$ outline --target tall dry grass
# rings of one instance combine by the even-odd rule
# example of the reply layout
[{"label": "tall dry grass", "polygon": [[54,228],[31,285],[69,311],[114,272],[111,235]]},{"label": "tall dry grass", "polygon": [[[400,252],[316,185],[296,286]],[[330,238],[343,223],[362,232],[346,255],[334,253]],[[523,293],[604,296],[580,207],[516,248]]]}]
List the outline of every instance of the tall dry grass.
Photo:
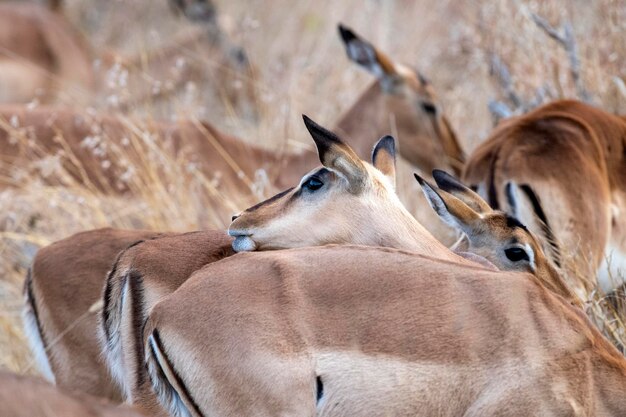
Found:
[{"label": "tall dry grass", "polygon": [[[227,226],[229,214],[272,192],[260,177],[250,193],[242,194],[215,189],[213,179],[204,177],[185,161],[178,160],[161,151],[161,144],[143,133],[141,118],[172,119],[191,117],[207,120],[225,131],[267,147],[298,150],[312,145],[301,124],[300,113],[306,113],[330,127],[372,80],[347,60],[335,30],[337,22],[344,22],[389,53],[395,59],[413,65],[430,78],[444,104],[445,110],[468,153],[487,136],[493,122],[487,105],[493,100],[506,100],[506,92],[490,72],[494,55],[505,63],[511,75],[510,88],[530,103],[540,89],[551,92],[542,99],[577,96],[565,50],[534,23],[532,13],[542,16],[555,27],[571,21],[581,61],[581,77],[594,102],[610,111],[626,112],[626,44],[622,39],[626,24],[626,3],[618,1],[547,1],[433,2],[422,0],[310,1],[272,0],[218,1],[223,25],[230,31],[234,42],[244,46],[258,73],[255,81],[259,120],[244,120],[232,104],[224,101],[223,86],[216,82],[219,62],[195,49],[181,48],[180,55],[206,72],[206,76],[187,80],[172,91],[123,110],[128,120],[132,145],[145,151],[146,159],[134,165],[130,182],[135,192],[133,199],[103,195],[95,189],[76,184],[52,159],[34,168],[63,179],[65,186],[49,186],[30,174],[22,177],[18,187],[0,192],[0,367],[25,372],[35,372],[20,325],[21,287],[26,268],[37,248],[81,230],[105,226],[167,230],[185,230]],[[91,43],[95,57],[116,50],[130,56],[176,42],[189,28],[187,22],[172,16],[164,0],[117,0],[111,1],[67,0],[67,15]],[[119,97],[133,97],[134,91],[119,79],[125,76],[119,67],[99,68],[111,81],[105,92],[92,99],[91,112],[120,111]],[[623,339],[624,326],[603,297],[595,294],[589,309],[614,340]],[[60,104],[71,105],[90,92],[74,91],[64,93]],[[419,193],[416,185],[409,181],[398,191],[405,196]]]}]

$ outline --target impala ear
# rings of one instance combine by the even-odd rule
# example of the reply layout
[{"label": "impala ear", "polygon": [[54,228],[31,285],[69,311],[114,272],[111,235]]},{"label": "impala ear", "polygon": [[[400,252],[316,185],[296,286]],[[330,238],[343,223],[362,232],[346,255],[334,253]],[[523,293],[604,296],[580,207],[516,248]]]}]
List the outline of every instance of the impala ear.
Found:
[{"label": "impala ear", "polygon": [[391,60],[384,54],[376,49],[372,44],[358,36],[355,32],[342,24],[339,24],[338,27],[340,35],[344,43],[349,59],[361,66],[380,79],[391,76],[396,76],[397,72]]},{"label": "impala ear", "polygon": [[492,209],[487,202],[480,197],[477,193],[473,191],[456,178],[444,171],[435,169],[432,173],[434,179],[440,189],[454,196],[463,202],[473,210],[481,214],[491,213]]},{"label": "impala ear", "polygon": [[431,206],[444,222],[462,232],[469,235],[472,233],[476,221],[480,219],[481,215],[466,204],[461,200],[453,195],[443,190],[437,190],[421,177],[417,174],[413,174],[420,185],[427,200]]},{"label": "impala ear", "polygon": [[387,176],[395,188],[396,180],[396,155],[395,140],[392,136],[388,135],[380,139],[373,148],[372,155],[372,165]]},{"label": "impala ear", "polygon": [[348,180],[350,193],[357,194],[362,191],[366,183],[368,176],[365,166],[361,160],[349,146],[343,142],[333,133],[319,125],[305,115],[303,115],[303,120],[317,147],[320,161],[324,166],[341,174]]}]

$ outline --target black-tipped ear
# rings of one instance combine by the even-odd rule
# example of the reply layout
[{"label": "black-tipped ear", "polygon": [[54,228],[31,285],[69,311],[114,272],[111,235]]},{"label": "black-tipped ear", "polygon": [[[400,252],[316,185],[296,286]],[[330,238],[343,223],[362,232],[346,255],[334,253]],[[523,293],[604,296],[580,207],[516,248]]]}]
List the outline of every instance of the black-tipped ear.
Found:
[{"label": "black-tipped ear", "polygon": [[469,189],[457,179],[443,170],[435,169],[432,172],[433,178],[437,184],[438,187],[444,190],[449,192],[458,191],[465,191]]},{"label": "black-tipped ear", "polygon": [[432,171],[433,177],[439,188],[453,195],[462,201],[475,211],[479,213],[487,213],[492,211],[491,207],[476,193],[455,177],[442,170],[436,169]]},{"label": "black-tipped ear", "polygon": [[329,151],[333,145],[337,145],[341,146],[345,145],[334,133],[326,129],[315,122],[307,116],[303,114],[303,120],[306,127],[315,142],[317,148],[321,163],[325,165],[325,156]]},{"label": "black-tipped ear", "polygon": [[353,31],[349,28],[345,26],[341,23],[339,23],[338,26],[339,33],[343,41],[347,44],[353,40],[357,39],[357,37]]},{"label": "black-tipped ear", "polygon": [[388,135],[381,138],[374,147],[372,153],[372,165],[387,176],[395,187],[396,173],[396,151],[395,140],[392,136]]},{"label": "black-tipped ear", "polygon": [[319,125],[305,115],[303,115],[304,122],[316,145],[321,163],[326,167],[336,171],[344,176],[348,180],[351,192],[356,194],[362,190],[366,182],[367,176],[367,172],[363,163],[353,150],[333,133]]},{"label": "black-tipped ear", "polygon": [[450,214],[447,207],[445,202],[439,194],[426,180],[416,173],[414,173],[414,177],[418,182],[421,187],[424,194],[429,204],[438,215],[449,225],[456,228],[458,225],[454,220]]},{"label": "black-tipped ear", "polygon": [[356,34],[353,30],[339,23],[339,33],[344,43],[349,59],[358,64],[380,79],[385,79],[389,77],[396,77],[397,73],[392,61],[384,54],[377,50],[372,44]]},{"label": "black-tipped ear", "polygon": [[427,200],[435,212],[449,225],[469,235],[472,229],[472,223],[476,220],[480,218],[480,215],[460,199],[442,189],[438,191],[420,176],[415,173],[414,176],[420,185]]}]

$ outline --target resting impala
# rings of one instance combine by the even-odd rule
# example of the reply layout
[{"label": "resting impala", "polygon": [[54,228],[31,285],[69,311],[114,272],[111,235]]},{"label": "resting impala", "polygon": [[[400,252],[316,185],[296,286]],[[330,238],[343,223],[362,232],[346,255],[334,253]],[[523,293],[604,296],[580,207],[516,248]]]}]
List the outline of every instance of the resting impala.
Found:
[{"label": "resting impala", "polygon": [[[44,365],[48,359],[48,377],[55,376],[58,384],[73,387],[78,386],[90,392],[108,393],[113,398],[116,390],[107,380],[98,359],[92,344],[97,343],[95,328],[96,324],[93,315],[84,316],[92,304],[98,300],[106,272],[114,260],[117,252],[138,240],[146,240],[144,232],[120,232],[108,230],[78,235],[44,249],[36,256],[31,273],[25,284],[28,311],[27,317],[36,351],[41,353],[48,349],[48,355],[38,354]],[[389,161],[394,159],[393,141],[388,138],[381,142],[379,158],[386,161],[387,170],[393,169]],[[83,338],[77,346],[72,337],[59,339],[67,327],[72,325],[77,318],[81,318],[81,333]],[[398,221],[405,221],[409,225],[415,222],[405,210],[400,211],[401,205],[387,180],[388,193],[383,198],[390,198],[393,193],[392,206],[401,216]],[[106,246],[106,250],[93,251],[93,246],[84,240],[92,240]],[[80,302],[67,304],[56,300],[74,298],[77,291],[80,295]],[[361,164],[352,151],[342,144],[340,149],[349,149],[344,152],[355,160],[355,164]],[[223,242],[216,245],[221,250],[225,237],[220,240],[215,237],[215,242]],[[73,276],[80,278],[72,285],[67,285]],[[79,367],[81,371],[80,377],[71,377]],[[90,266],[96,260],[98,267]],[[421,232],[422,228],[418,225],[417,231]],[[400,236],[406,236],[408,232],[403,232]],[[71,354],[75,360],[66,357]],[[441,247],[436,241],[432,244]],[[208,247],[206,253],[212,253]],[[109,317],[114,317],[115,311]],[[387,155],[386,159],[381,155]]]},{"label": "resting impala", "polygon": [[[447,169],[459,174],[465,159],[463,151],[452,128],[443,111],[443,107],[432,86],[423,75],[406,65],[394,62],[385,54],[373,45],[356,34],[349,28],[340,24],[339,31],[349,58],[376,77],[377,81],[372,84],[336,125],[336,131],[350,139],[363,135],[383,136],[389,132],[397,132],[401,155],[414,166],[429,174],[434,168]],[[364,157],[369,151],[368,147],[354,147],[358,155]]]},{"label": "resting impala", "polygon": [[[541,238],[545,250],[554,264],[563,266],[570,283],[584,300],[597,283],[603,291],[608,292],[622,284],[626,273],[626,218],[623,214],[626,208],[626,120],[577,101],[557,101],[537,109],[525,115],[503,122],[472,155],[464,172],[465,182],[472,185],[495,208],[501,208],[516,216]],[[506,184],[512,181],[519,185],[521,203],[514,209],[507,204]]]},{"label": "resting impala", "polygon": [[[0,4],[0,102],[7,103],[29,102],[36,98],[45,103],[58,101],[60,97],[75,104],[92,102],[96,91],[110,95],[107,87],[112,81],[111,76],[118,72],[126,71],[125,88],[133,93],[118,104],[129,106],[146,101],[152,101],[164,93],[170,93],[190,79],[206,79],[206,59],[210,60],[214,68],[211,72],[211,85],[221,100],[225,99],[237,110],[248,116],[254,116],[256,100],[254,69],[249,65],[244,51],[233,44],[216,22],[214,8],[211,2],[199,0],[181,2],[170,0],[171,4],[191,21],[203,23],[202,28],[198,27],[183,39],[175,39],[175,45],[125,58],[111,52],[107,52],[98,57],[79,33],[62,14],[60,1],[51,2],[50,7],[53,11],[36,4],[21,4],[16,1]],[[102,71],[94,71],[93,61],[99,61]],[[111,97],[119,97],[123,94],[116,89]],[[104,69],[113,71],[105,73]]]},{"label": "resting impala", "polygon": [[140,417],[144,415],[127,407],[116,406],[108,403],[99,398],[80,394],[66,392],[55,387],[46,382],[35,378],[18,375],[14,375],[4,371],[0,371],[0,407],[3,417],[128,417]]},{"label": "resting impala", "polygon": [[140,241],[153,239],[164,234],[147,231],[127,231],[107,228],[77,234],[41,249],[37,254],[25,281],[24,292],[26,303],[24,314],[25,332],[39,368],[45,378],[65,389],[83,392],[120,401],[121,395],[113,383],[99,354],[100,349],[95,330],[97,323],[96,312],[90,310],[101,294],[103,281],[118,253],[127,247]]},{"label": "resting impala", "polygon": [[26,2],[3,2],[0,6],[0,102],[28,102],[37,97],[44,102],[52,101],[54,97],[64,91],[72,93],[75,99],[84,99],[84,92],[94,87],[94,77],[88,51],[85,44],[72,26],[63,16],[40,5]]},{"label": "resting impala", "polygon": [[[311,124],[310,127],[320,153],[320,157],[325,166],[305,176],[300,186],[249,209],[235,218],[229,232],[236,237],[233,247],[238,250],[265,249],[277,249],[300,246],[310,246],[333,242],[357,242],[368,245],[379,245],[410,249],[420,253],[447,255],[448,251],[438,245],[429,251],[433,238],[410,226],[415,222],[412,218],[407,221],[400,206],[388,202],[390,193],[381,193],[376,186],[369,190],[376,177],[372,175],[365,185],[354,176],[357,168],[349,169],[346,157],[338,157],[331,149],[323,153],[328,144],[320,141],[333,137]],[[207,239],[205,247],[214,249],[216,236],[206,232],[182,239],[178,237],[155,239],[126,250],[118,259],[107,281],[103,314],[105,348],[109,364],[126,392],[127,399],[143,404],[150,413],[157,413],[142,362],[141,332],[147,315],[154,304],[174,291],[193,273],[209,262],[197,253],[198,240]],[[483,237],[466,229],[470,242],[481,240],[469,248],[482,251],[482,255],[505,268],[532,272],[569,300],[575,301],[558,275],[545,260],[542,253],[534,254],[538,247],[533,237],[517,222],[502,213],[491,211],[481,219],[476,211],[462,212],[464,202],[451,195],[446,195],[446,201],[460,221],[480,229]],[[373,165],[385,172],[392,172],[393,162],[381,155],[385,145],[381,142],[374,150]],[[465,188],[463,195],[479,204],[486,205],[478,195]],[[213,249],[201,252],[212,262],[215,258]],[[448,176],[447,185],[463,186]],[[365,189],[349,191],[354,184]],[[469,259],[483,258],[463,253]],[[348,187],[340,188],[346,178]],[[180,251],[168,254],[178,247]],[[409,239],[398,238],[404,235]]]},{"label": "resting impala", "polygon": [[161,404],[174,416],[468,416],[624,416],[626,405],[626,359],[599,333],[580,310],[553,293],[531,274],[492,271],[396,249],[333,245],[324,247],[240,254],[207,266],[193,274],[177,291],[153,307],[144,330],[146,360],[151,382]]},{"label": "resting impala", "polygon": [[335,243],[355,243],[404,248],[427,253],[439,253],[446,259],[462,259],[450,252],[427,232],[405,209],[395,194],[395,148],[393,139],[389,136],[382,138],[374,148],[371,165],[360,160],[352,149],[331,133],[305,118],[305,123],[315,142],[323,166],[313,170],[301,180],[300,184],[235,216],[229,232],[236,239],[232,241],[216,232],[203,232],[153,240],[130,248],[121,254],[107,280],[104,292],[104,306],[102,314],[104,351],[113,374],[123,387],[127,400],[134,402],[151,395],[141,360],[143,356],[141,336],[141,329],[152,306],[179,287],[192,273],[204,265],[231,254],[225,247],[233,247],[236,251],[257,249],[261,250]]},{"label": "resting impala", "polygon": [[[440,189],[437,190],[416,174],[416,178],[420,184],[425,195],[431,206],[444,221],[461,233],[461,238],[451,249],[458,253],[466,253],[475,254],[485,258],[499,269],[505,271],[527,272],[535,275],[541,284],[554,293],[561,296],[572,304],[582,307],[581,300],[575,296],[543,251],[539,241],[531,231],[514,217],[498,210],[494,210],[477,194],[452,176],[441,170],[435,170],[432,175]],[[514,210],[518,207],[519,194],[516,183],[509,183],[506,188],[507,199]]]}]

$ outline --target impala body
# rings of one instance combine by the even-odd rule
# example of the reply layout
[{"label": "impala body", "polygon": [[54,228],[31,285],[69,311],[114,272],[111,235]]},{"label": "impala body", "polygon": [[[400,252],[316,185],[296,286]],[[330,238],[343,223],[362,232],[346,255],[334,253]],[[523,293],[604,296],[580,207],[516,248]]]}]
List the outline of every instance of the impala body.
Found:
[{"label": "impala body", "polygon": [[[26,333],[40,370],[47,379],[62,388],[121,401],[119,389],[113,384],[103,359],[99,353],[100,349],[96,334],[97,310],[91,307],[100,300],[103,282],[111,267],[112,262],[120,251],[137,242],[163,235],[155,232],[118,230],[109,228],[80,233],[41,249],[38,253],[26,279],[24,290],[26,305],[24,314]],[[101,277],[96,280],[91,277]]]},{"label": "impala body", "polygon": [[355,246],[330,246],[258,253],[242,253],[210,265],[197,272],[173,294],[154,307],[144,331],[146,359],[152,383],[161,403],[175,416],[358,416],[518,416],[539,415],[622,416],[626,411],[626,360],[602,337],[581,311],[545,288],[535,277],[525,273],[497,272],[398,250]]},{"label": "impala body", "polygon": [[[545,251],[555,265],[562,265],[570,282],[583,297],[598,284],[606,293],[622,284],[626,273],[626,201],[626,122],[621,118],[577,101],[558,101],[546,105],[523,116],[504,121],[471,156],[464,172],[464,181],[476,188],[492,207],[501,208],[516,216],[541,238]],[[514,213],[508,205],[505,188],[512,181],[518,185],[521,203]]]}]

